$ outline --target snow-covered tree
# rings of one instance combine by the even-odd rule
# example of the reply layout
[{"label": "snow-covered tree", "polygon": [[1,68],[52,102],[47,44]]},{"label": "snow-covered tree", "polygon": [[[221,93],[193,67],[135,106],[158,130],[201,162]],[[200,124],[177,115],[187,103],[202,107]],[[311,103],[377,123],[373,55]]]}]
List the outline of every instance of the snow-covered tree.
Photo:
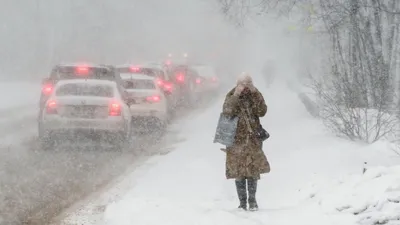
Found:
[{"label": "snow-covered tree", "polygon": [[399,86],[398,63],[400,50],[399,45],[399,36],[400,2],[396,0],[288,0],[263,0],[257,1],[235,0],[219,0],[222,12],[236,24],[243,25],[246,19],[265,13],[270,13],[273,8],[280,15],[295,14],[304,28],[308,28],[315,22],[321,31],[314,35],[324,36],[329,39],[329,48],[325,48],[325,56],[329,63],[322,66],[326,68],[323,74],[310,74],[311,84],[315,91],[320,110],[320,115],[329,127],[353,140],[360,139],[368,142],[372,142],[395,132],[397,125],[397,117],[400,100],[399,96],[400,90]]}]

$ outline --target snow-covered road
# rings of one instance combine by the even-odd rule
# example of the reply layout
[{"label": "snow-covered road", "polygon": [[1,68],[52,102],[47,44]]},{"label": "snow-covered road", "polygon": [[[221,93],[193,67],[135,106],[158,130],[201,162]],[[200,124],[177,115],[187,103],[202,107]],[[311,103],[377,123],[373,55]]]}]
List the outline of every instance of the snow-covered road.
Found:
[{"label": "snow-covered road", "polygon": [[[233,180],[224,179],[224,153],[218,150],[220,146],[212,143],[215,127],[222,104],[222,99],[215,105],[197,117],[184,120],[179,125],[181,131],[179,135],[186,140],[176,145],[176,150],[166,155],[151,158],[130,173],[116,185],[97,195],[65,213],[61,219],[54,224],[73,225],[77,224],[94,225],[129,225],[133,224],[160,225],[200,224],[204,225],[219,224],[234,225],[238,224],[255,225],[267,224],[282,225],[300,224],[304,225],[325,224],[355,225],[359,218],[351,213],[338,213],[337,204],[350,208],[355,207],[354,202],[347,204],[346,199],[340,196],[342,192],[336,190],[334,185],[343,185],[341,181],[334,181],[349,174],[361,177],[365,160],[371,167],[377,165],[394,165],[399,159],[381,143],[371,146],[354,143],[335,137],[325,129],[320,121],[311,117],[299,100],[297,94],[289,90],[283,82],[269,89],[260,87],[265,96],[269,109],[268,116],[261,121],[271,134],[271,138],[265,144],[264,149],[271,164],[272,169],[270,174],[264,176],[259,183],[258,194],[260,212],[241,212],[236,209],[238,203]],[[321,204],[325,202],[324,189],[333,195],[323,208]],[[330,203],[332,199],[341,199],[336,205]],[[348,196],[354,195],[351,188],[346,191]],[[394,180],[390,179],[385,185],[393,185]],[[365,202],[374,202],[364,199]],[[380,196],[374,196],[379,200]]]},{"label": "snow-covered road", "polygon": [[[38,148],[37,137],[37,125],[36,121],[38,100],[40,91],[40,82],[31,84],[11,83],[1,83],[0,88],[1,103],[0,116],[0,224],[38,224],[42,225],[57,214],[77,201],[99,190],[109,182],[124,173],[126,169],[139,164],[148,157],[166,150],[159,146],[167,146],[171,143],[178,142],[173,131],[164,134],[156,133],[145,135],[134,136],[130,147],[121,152],[112,151],[108,147],[85,142],[81,143],[65,143],[53,151],[43,151]],[[183,118],[192,114],[187,111],[183,111],[177,116]]]}]

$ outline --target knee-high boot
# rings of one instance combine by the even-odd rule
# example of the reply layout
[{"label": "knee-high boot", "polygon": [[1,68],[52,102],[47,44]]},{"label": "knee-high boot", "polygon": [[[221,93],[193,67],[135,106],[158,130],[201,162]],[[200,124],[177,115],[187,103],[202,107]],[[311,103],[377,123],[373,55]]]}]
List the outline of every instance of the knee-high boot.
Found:
[{"label": "knee-high boot", "polygon": [[237,208],[243,208],[241,209],[247,210],[247,196],[246,183],[246,179],[236,179],[235,183],[236,185],[237,192],[240,203],[239,207]]},{"label": "knee-high boot", "polygon": [[258,205],[256,200],[257,182],[258,180],[254,178],[248,178],[247,181],[249,195],[248,200],[249,206],[249,210],[256,211],[254,210],[258,210]]}]

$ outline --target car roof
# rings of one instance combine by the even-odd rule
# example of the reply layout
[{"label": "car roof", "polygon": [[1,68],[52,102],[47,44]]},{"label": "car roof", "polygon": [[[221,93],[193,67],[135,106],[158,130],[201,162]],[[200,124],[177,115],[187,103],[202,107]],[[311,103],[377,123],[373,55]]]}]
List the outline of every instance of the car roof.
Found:
[{"label": "car roof", "polygon": [[155,80],[155,78],[147,75],[145,74],[139,74],[125,73],[121,73],[120,75],[121,79],[130,79],[147,80]]},{"label": "car roof", "polygon": [[56,67],[74,67],[85,66],[93,68],[99,68],[110,69],[110,67],[106,65],[90,63],[60,63],[55,66]]},{"label": "car roof", "polygon": [[188,68],[192,66],[186,63],[171,63],[170,67],[187,67]]},{"label": "car roof", "polygon": [[86,79],[71,79],[67,80],[61,80],[58,82],[57,82],[56,86],[61,86],[67,84],[85,84],[102,85],[107,85],[115,87],[116,86],[116,82],[114,81],[104,80]]},{"label": "car roof", "polygon": [[145,63],[138,63],[124,64],[116,66],[116,68],[121,68],[135,66],[133,67],[146,68],[152,68],[156,69],[163,70],[163,64],[154,62],[149,62]]}]

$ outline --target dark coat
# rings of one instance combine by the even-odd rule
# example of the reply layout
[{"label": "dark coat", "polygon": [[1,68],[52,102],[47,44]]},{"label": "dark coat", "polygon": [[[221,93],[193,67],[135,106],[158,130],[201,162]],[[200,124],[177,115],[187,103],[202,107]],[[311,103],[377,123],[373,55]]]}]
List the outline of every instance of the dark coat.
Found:
[{"label": "dark coat", "polygon": [[[234,88],[226,96],[223,108],[223,113],[227,115],[239,117],[234,145],[226,149],[226,175],[227,179],[243,178],[250,177],[259,179],[261,174],[270,172],[270,165],[262,149],[262,142],[255,137],[254,132],[260,125],[259,117],[264,117],[267,111],[267,106],[261,93],[257,89],[253,92],[247,93],[240,96],[234,96]],[[250,127],[247,125],[246,118],[249,123]]]}]

